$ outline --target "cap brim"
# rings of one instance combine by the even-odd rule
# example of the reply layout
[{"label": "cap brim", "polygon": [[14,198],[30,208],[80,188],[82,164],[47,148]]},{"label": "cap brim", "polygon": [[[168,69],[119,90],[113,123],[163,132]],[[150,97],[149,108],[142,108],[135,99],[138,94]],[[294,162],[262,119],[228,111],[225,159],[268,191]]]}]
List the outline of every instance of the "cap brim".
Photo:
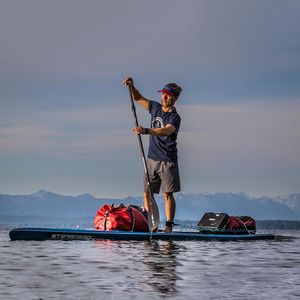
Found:
[{"label": "cap brim", "polygon": [[158,92],[164,93],[170,96],[175,96],[174,93],[171,92],[167,90],[162,89],[164,90],[159,90]]}]

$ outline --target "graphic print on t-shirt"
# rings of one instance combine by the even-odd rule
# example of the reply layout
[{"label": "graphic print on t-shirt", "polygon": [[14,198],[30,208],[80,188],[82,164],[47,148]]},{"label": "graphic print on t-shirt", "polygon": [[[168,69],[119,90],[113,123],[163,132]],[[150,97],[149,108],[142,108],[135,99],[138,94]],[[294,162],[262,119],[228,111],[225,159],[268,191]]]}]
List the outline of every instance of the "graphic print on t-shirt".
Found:
[{"label": "graphic print on t-shirt", "polygon": [[151,127],[154,128],[163,128],[164,126],[163,121],[161,117],[157,117],[153,119],[151,123]]}]

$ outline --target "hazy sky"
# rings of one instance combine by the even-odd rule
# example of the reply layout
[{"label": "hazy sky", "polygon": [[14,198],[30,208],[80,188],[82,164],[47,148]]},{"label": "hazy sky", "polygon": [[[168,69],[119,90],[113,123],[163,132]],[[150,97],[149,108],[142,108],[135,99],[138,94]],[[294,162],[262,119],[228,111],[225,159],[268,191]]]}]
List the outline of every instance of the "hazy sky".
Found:
[{"label": "hazy sky", "polygon": [[[0,193],[20,194],[33,193],[42,188],[63,194],[75,194],[90,193],[99,197],[121,197],[142,195],[142,164],[136,137],[132,133],[133,122],[128,92],[121,82],[125,76],[132,75],[142,94],[151,99],[160,101],[160,96],[156,91],[168,82],[176,82],[183,87],[183,93],[176,107],[182,118],[182,125],[178,140],[180,165],[183,192],[244,192],[253,196],[286,194],[300,191],[300,28],[299,24],[300,0],[253,0],[249,1],[231,0],[178,1],[174,0],[88,1],[7,1],[0,1]],[[139,108],[138,113],[142,125],[149,126],[149,114]]]}]

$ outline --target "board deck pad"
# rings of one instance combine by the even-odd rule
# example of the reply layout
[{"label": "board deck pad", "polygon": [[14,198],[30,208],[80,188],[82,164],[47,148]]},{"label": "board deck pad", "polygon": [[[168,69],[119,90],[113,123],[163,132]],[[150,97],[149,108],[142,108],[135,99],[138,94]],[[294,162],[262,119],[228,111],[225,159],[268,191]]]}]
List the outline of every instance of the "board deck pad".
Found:
[{"label": "board deck pad", "polygon": [[158,232],[153,233],[147,232],[115,231],[117,230],[109,231],[105,231],[90,229],[54,228],[17,228],[10,231],[9,234],[11,240],[95,240],[150,240],[195,240],[199,241],[204,240],[232,241],[241,240],[264,240],[275,239],[274,235],[266,233],[246,234],[236,234],[232,235],[226,234],[204,234],[197,231],[189,232],[191,231],[173,231],[172,233]]}]

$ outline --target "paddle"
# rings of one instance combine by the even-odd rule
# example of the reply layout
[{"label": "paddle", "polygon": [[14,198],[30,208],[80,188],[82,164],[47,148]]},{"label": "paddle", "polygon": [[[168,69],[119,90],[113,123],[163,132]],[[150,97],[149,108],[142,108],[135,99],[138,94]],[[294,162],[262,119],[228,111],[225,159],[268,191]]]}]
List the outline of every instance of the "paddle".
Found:
[{"label": "paddle", "polygon": [[[146,162],[145,156],[144,149],[141,136],[140,134],[137,135],[142,158],[143,164],[147,182],[149,188],[150,194],[150,198],[148,204],[148,212],[147,210],[148,217],[148,221],[149,231],[152,232],[158,229],[160,221],[159,216],[159,212],[157,204],[154,198],[153,192],[151,187],[149,174],[148,169]],[[132,88],[130,84],[128,84],[129,91],[131,102],[131,107],[136,127],[140,126],[139,125],[137,117],[136,110],[132,94]]]}]

